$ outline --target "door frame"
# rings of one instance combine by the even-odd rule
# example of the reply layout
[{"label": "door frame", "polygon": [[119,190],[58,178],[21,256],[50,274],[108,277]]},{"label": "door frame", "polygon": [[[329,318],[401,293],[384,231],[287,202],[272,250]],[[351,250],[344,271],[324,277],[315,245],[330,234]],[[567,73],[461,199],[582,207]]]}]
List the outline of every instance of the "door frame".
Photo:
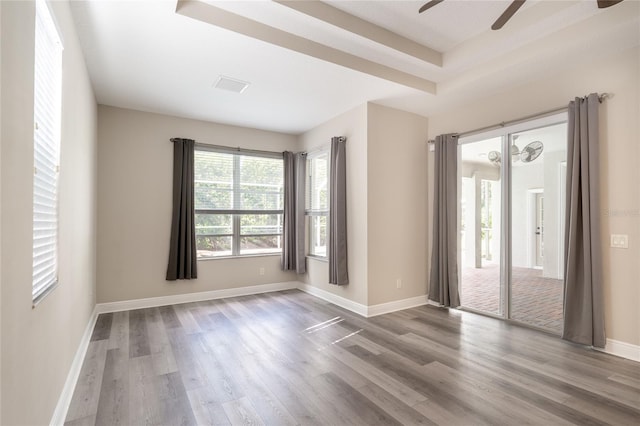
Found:
[{"label": "door frame", "polygon": [[[512,164],[510,156],[503,153],[510,153],[510,148],[513,142],[513,135],[524,131],[528,131],[568,122],[568,111],[554,113],[537,118],[520,121],[509,126],[498,126],[494,129],[471,134],[459,137],[458,146],[498,137],[502,137],[502,159],[508,158],[510,161],[502,161],[500,173],[501,185],[501,223],[500,274],[500,315],[476,310],[462,305],[460,309],[478,313],[533,328],[539,329],[539,327],[512,319],[511,283],[512,279],[512,239],[511,235],[512,221],[512,207],[511,203],[512,195]],[[458,250],[458,276],[462,277],[460,258],[460,250]],[[458,242],[460,242],[460,222],[458,213]],[[458,149],[458,164],[461,164],[461,158],[460,149]],[[458,175],[458,189],[460,192],[460,185],[461,179]],[[460,201],[457,208],[460,214]],[[464,303],[464,294],[460,300]],[[459,281],[459,291],[461,286]]]}]

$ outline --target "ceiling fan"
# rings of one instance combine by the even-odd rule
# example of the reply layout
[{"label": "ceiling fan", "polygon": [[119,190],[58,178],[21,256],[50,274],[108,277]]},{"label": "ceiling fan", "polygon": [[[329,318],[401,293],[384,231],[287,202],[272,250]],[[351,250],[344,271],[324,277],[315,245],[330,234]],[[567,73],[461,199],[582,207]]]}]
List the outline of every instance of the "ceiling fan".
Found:
[{"label": "ceiling fan", "polygon": [[[511,3],[494,23],[491,27],[492,30],[497,30],[501,29],[522,6],[526,0],[513,0]],[[597,0],[598,8],[602,9],[607,8],[621,2],[622,0]],[[421,13],[443,2],[445,0],[431,0],[423,5],[418,12]]]}]

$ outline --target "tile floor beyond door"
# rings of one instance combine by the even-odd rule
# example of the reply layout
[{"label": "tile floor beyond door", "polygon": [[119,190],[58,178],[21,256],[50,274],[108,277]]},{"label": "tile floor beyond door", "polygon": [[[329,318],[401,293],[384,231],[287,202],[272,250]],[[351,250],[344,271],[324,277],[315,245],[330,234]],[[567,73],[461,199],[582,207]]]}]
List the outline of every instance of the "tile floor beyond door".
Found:
[{"label": "tile floor beyond door", "polygon": [[[512,273],[512,319],[560,334],[562,330],[563,292],[562,280],[543,277],[541,269],[522,268],[514,267]],[[481,268],[462,268],[461,301],[463,307],[495,314],[499,314],[500,298],[499,292],[500,274],[499,264],[494,263],[487,263]]]}]

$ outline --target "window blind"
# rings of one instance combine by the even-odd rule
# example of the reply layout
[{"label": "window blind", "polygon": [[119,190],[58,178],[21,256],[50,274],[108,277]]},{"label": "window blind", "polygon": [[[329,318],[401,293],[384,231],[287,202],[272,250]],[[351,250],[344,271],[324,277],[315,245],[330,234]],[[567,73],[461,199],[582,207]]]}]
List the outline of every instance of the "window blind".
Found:
[{"label": "window blind", "polygon": [[328,153],[324,151],[313,156],[309,156],[307,162],[306,198],[305,202],[307,212],[326,212],[328,209]]},{"label": "window blind", "polygon": [[282,154],[260,155],[250,152],[196,148],[194,160],[196,243],[199,257],[228,256],[278,252],[281,247],[282,220],[284,193],[284,176]]},{"label": "window blind", "polygon": [[44,1],[36,1],[35,41],[34,86],[34,167],[33,194],[33,258],[32,295],[34,302],[57,282],[58,220],[58,189],[59,155],[61,124],[62,45],[48,7]]},{"label": "window blind", "polygon": [[283,162],[281,158],[272,158],[238,154],[232,154],[209,151],[195,150],[195,191],[196,195],[195,206],[196,210],[204,210],[223,211],[230,213],[257,212],[281,212],[283,208]]},{"label": "window blind", "polygon": [[309,216],[308,223],[308,249],[310,255],[324,257],[326,257],[328,203],[329,199],[328,186],[329,155],[328,151],[324,150],[313,154],[309,154],[307,158],[307,168],[305,202],[305,214]]}]

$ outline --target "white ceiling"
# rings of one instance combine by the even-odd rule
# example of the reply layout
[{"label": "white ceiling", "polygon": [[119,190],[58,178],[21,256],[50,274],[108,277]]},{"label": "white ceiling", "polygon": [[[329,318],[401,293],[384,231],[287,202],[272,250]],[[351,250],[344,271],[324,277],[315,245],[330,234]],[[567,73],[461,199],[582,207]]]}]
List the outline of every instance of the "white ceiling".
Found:
[{"label": "white ceiling", "polygon": [[[509,0],[479,1],[447,0],[422,14],[416,12],[425,1],[335,1],[310,5],[324,14],[322,19],[295,9],[306,6],[269,1],[182,1],[170,0],[106,1],[71,1],[71,6],[98,102],[109,105],[295,134],[304,132],[354,107],[370,101],[427,116],[487,94],[499,92],[550,72],[549,62],[558,70],[579,57],[604,55],[640,44],[640,1],[628,0],[606,10],[597,9],[596,0],[564,1],[529,0],[499,32],[489,28],[508,4]],[[252,83],[242,95],[211,88],[220,74]]]}]

